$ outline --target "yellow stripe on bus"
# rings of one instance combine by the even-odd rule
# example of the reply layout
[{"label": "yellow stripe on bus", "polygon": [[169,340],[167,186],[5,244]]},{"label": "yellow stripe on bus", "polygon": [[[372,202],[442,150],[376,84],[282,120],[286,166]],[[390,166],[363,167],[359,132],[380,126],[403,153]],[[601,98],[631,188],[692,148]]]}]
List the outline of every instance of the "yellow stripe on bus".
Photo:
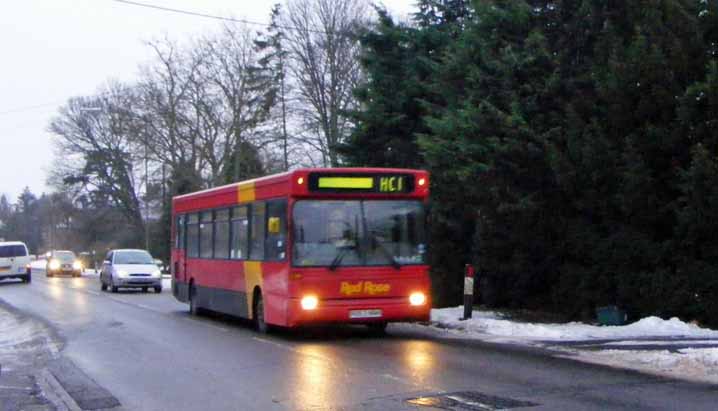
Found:
[{"label": "yellow stripe on bus", "polygon": [[255,200],[255,186],[253,182],[248,183],[242,183],[238,185],[238,196],[237,200],[239,204],[240,203],[250,202]]},{"label": "yellow stripe on bus", "polygon": [[244,264],[245,289],[247,297],[248,315],[249,319],[253,319],[253,308],[254,300],[253,302],[254,295],[253,295],[255,287],[262,288],[262,275],[261,262],[257,261],[245,261]]},{"label": "yellow stripe on bus", "polygon": [[374,178],[369,177],[320,177],[318,180],[318,188],[337,188],[360,189],[369,189],[373,187]]}]

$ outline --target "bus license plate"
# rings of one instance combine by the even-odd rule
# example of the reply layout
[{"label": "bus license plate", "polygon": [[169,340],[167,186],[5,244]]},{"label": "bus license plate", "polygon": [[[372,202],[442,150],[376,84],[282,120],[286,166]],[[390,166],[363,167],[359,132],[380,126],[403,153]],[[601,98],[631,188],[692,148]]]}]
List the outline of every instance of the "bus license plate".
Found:
[{"label": "bus license plate", "polygon": [[352,319],[371,318],[378,318],[382,316],[382,310],[378,309],[370,309],[368,310],[351,310],[348,316]]}]

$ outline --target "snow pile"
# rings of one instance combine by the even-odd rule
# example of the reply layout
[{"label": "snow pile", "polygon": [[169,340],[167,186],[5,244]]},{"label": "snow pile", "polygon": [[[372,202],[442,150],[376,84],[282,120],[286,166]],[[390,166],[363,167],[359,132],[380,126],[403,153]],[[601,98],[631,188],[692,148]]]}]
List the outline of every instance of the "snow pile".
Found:
[{"label": "snow pile", "polygon": [[45,270],[47,264],[47,260],[45,259],[37,259],[39,260],[32,261],[30,264],[31,268],[34,269],[41,270]]},{"label": "snow pile", "polygon": [[718,348],[686,348],[675,351],[662,350],[658,351],[644,351],[607,350],[591,352],[577,352],[581,359],[588,362],[633,369],[654,374],[671,376],[712,383],[718,383]]},{"label": "snow pile", "polygon": [[666,320],[656,317],[648,317],[624,326],[597,326],[574,322],[563,324],[547,324],[514,322],[499,313],[488,311],[474,311],[471,319],[462,322],[463,306],[444,309],[433,309],[431,313],[432,326],[447,329],[453,334],[480,340],[518,344],[549,346],[553,352],[560,351],[568,353],[568,357],[588,362],[632,369],[650,373],[718,384],[718,331],[707,329],[673,318]]},{"label": "snow pile", "polygon": [[670,337],[681,338],[685,337],[710,338],[718,338],[718,331],[700,328],[696,325],[683,322],[677,318],[666,320],[656,317],[648,317],[634,323],[624,326],[597,326],[574,322],[563,324],[550,324],[522,323],[504,319],[501,315],[494,312],[473,311],[473,318],[465,321],[459,320],[463,315],[463,306],[443,309],[432,309],[431,318],[433,324],[438,327],[461,331],[475,336],[484,335],[503,337],[508,337],[522,340],[539,341],[614,339],[649,337]]}]

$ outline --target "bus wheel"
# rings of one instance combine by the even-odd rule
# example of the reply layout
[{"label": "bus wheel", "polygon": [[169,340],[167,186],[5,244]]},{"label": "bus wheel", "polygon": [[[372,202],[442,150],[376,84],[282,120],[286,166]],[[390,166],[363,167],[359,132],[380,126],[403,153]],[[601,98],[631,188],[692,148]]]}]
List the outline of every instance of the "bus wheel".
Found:
[{"label": "bus wheel", "polygon": [[200,308],[198,307],[197,300],[197,294],[194,286],[193,284],[190,288],[189,293],[189,311],[191,315],[196,316],[200,314]]},{"label": "bus wheel", "polygon": [[371,323],[367,324],[367,326],[369,330],[372,334],[380,335],[384,335],[386,332],[387,327],[388,323],[386,322],[379,322],[375,323]]},{"label": "bus wheel", "polygon": [[259,292],[255,298],[254,311],[253,315],[254,321],[255,326],[258,332],[262,334],[266,334],[269,330],[269,328],[265,321],[264,310],[264,305],[261,293]]}]

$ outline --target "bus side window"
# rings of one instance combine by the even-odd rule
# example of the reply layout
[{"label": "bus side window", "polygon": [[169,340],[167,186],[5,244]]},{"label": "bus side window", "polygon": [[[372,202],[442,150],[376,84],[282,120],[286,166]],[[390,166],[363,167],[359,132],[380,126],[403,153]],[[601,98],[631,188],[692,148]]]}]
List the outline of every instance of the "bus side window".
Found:
[{"label": "bus side window", "polygon": [[199,257],[199,216],[196,212],[187,216],[187,257]]},{"label": "bus side window", "polygon": [[235,208],[232,210],[231,231],[231,245],[230,258],[235,259],[246,259],[249,252],[249,223],[247,210],[247,206],[240,206]]},{"label": "bus side window", "polygon": [[212,258],[213,242],[213,215],[212,211],[206,211],[200,213],[200,223],[199,227],[200,235],[200,258]]},{"label": "bus side window", "polygon": [[251,211],[251,223],[250,221],[251,236],[250,245],[251,243],[250,256],[251,260],[264,260],[264,246],[266,229],[266,204],[263,202],[256,202],[252,204]]},{"label": "bus side window", "polygon": [[176,236],[176,240],[175,249],[185,249],[185,216],[183,215],[177,216],[175,230]]},{"label": "bus side window", "polygon": [[215,224],[214,247],[213,257],[216,259],[228,259],[230,251],[230,234],[229,209],[215,210]]},{"label": "bus side window", "polygon": [[278,201],[272,201],[267,203],[267,230],[265,246],[265,254],[266,260],[273,261],[279,261],[284,260],[286,256],[287,218],[287,200],[280,200]]}]

